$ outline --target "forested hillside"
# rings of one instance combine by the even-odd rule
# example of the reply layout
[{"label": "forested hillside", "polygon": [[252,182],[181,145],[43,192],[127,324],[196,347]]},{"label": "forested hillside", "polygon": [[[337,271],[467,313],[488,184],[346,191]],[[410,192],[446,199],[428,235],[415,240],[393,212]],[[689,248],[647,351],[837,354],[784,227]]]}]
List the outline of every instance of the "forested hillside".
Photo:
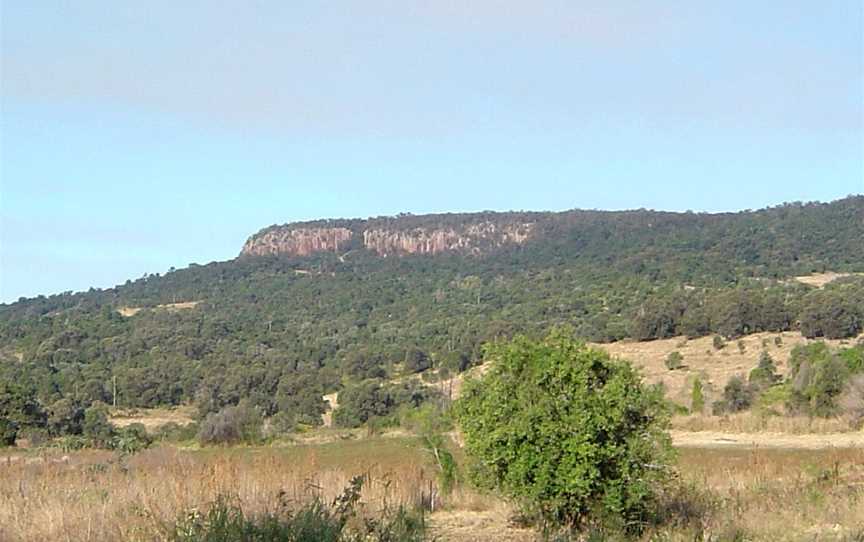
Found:
[{"label": "forested hillside", "polygon": [[[325,226],[360,231],[456,231],[479,224],[497,231],[531,231],[516,242],[473,242],[469,250],[437,250],[433,253],[383,253],[354,240],[331,251],[312,251],[300,257],[287,254],[254,255],[147,276],[110,289],[38,297],[0,306],[0,385],[7,387],[7,412],[33,402],[33,416],[48,417],[103,401],[141,407],[195,402],[204,414],[247,398],[266,415],[279,414],[289,422],[316,422],[325,407],[320,395],[365,381],[421,371],[433,366],[459,372],[474,363],[484,342],[516,333],[539,334],[556,324],[569,324],[586,340],[608,342],[630,337],[642,340],[679,335],[719,334],[730,338],[756,331],[800,330],[807,336],[845,337],[859,334],[864,320],[864,276],[853,275],[864,270],[864,197],[857,196],[827,204],[787,204],[761,211],[723,214],[577,211],[558,213],[494,213],[412,216],[274,226],[259,233]],[[384,406],[422,399],[423,390],[383,387],[371,381]],[[801,284],[790,277],[827,270],[852,274],[820,288]]]}]

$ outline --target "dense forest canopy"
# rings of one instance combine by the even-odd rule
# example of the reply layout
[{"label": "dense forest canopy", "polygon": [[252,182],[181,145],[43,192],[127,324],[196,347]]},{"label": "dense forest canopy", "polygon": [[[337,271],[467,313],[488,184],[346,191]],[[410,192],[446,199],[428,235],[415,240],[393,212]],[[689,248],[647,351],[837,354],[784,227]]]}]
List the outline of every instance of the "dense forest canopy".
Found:
[{"label": "dense forest canopy", "polygon": [[[53,406],[103,401],[139,407],[195,402],[204,414],[247,399],[264,413],[310,423],[325,407],[320,395],[345,388],[367,388],[392,403],[399,397],[414,397],[412,390],[390,391],[373,382],[434,367],[462,372],[479,358],[480,345],[491,339],[522,333],[536,337],[558,323],[570,325],[586,340],[606,341],[714,334],[733,337],[756,331],[799,329],[808,336],[845,337],[860,334],[864,320],[864,277],[853,275],[864,271],[864,196],[854,196],[831,203],[787,204],[759,211],[717,214],[696,213],[571,211],[560,213],[490,213],[417,216],[315,222],[353,229],[385,224],[390,228],[446,227],[481,221],[500,225],[534,222],[536,234],[526,243],[491,247],[479,254],[452,253],[382,257],[358,247],[347,257],[328,252],[302,257],[250,256],[151,275],[108,289],[24,299],[0,307],[0,382],[15,383],[22,401],[37,401],[49,415]],[[818,289],[789,279],[795,276],[824,271],[847,272],[851,275]]]}]

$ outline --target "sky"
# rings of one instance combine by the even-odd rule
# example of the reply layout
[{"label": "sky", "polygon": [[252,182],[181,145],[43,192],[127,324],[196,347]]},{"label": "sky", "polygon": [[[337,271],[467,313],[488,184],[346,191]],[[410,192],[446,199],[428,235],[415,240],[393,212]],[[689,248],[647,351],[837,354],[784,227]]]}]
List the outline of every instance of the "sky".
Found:
[{"label": "sky", "polygon": [[249,235],[270,224],[318,218],[490,210],[562,210],[571,208],[724,211],[761,208],[787,201],[827,201],[864,192],[864,8],[860,1],[736,1],[509,0],[219,1],[0,1],[0,303],[35,295],[110,286],[170,268],[233,258]]}]

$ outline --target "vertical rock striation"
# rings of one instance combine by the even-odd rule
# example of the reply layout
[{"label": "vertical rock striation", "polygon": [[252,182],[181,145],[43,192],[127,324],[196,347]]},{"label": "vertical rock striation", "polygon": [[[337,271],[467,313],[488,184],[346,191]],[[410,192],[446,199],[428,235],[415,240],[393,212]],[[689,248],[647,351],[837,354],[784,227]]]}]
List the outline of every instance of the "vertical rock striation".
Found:
[{"label": "vertical rock striation", "polygon": [[305,256],[320,252],[337,252],[352,239],[352,231],[346,228],[273,228],[249,238],[241,251],[241,255],[258,255],[287,254],[297,256]]}]

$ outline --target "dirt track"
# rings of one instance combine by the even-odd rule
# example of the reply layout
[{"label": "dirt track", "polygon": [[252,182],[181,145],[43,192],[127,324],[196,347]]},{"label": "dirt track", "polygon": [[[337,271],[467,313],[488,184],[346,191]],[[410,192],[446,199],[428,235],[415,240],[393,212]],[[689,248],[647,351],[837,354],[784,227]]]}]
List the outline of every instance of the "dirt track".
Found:
[{"label": "dirt track", "polygon": [[688,432],[682,431],[670,431],[675,447],[696,448],[758,448],[815,450],[837,448],[864,448],[864,432],[813,434],[751,433],[727,433],[711,431]]}]

